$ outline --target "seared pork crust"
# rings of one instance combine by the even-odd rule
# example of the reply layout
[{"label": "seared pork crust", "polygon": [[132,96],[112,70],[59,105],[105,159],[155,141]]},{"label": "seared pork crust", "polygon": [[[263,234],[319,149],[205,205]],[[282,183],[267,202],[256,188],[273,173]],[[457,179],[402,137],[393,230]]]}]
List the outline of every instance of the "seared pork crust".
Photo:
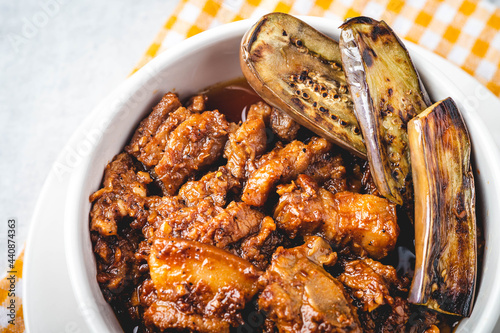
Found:
[{"label": "seared pork crust", "polygon": [[103,188],[97,191],[90,196],[90,201],[94,203],[90,215],[91,220],[90,229],[99,233],[104,236],[112,236],[117,234],[118,229],[118,225],[123,218],[128,217],[135,220],[135,224],[137,228],[141,228],[146,221],[148,213],[145,209],[147,190],[146,191],[147,184],[151,182],[151,178],[147,172],[137,171],[130,156],[126,152],[116,156],[106,167],[103,184]]},{"label": "seared pork crust", "polygon": [[255,169],[255,160],[265,152],[267,143],[266,123],[271,112],[271,107],[262,102],[260,102],[251,106],[247,114],[247,118],[235,132],[229,134],[229,139],[226,144],[224,152],[224,156],[227,160],[227,166],[234,177],[241,180],[247,177],[247,174],[251,172]]},{"label": "seared pork crust", "polygon": [[332,144],[326,140],[321,138],[313,137],[309,143],[305,144],[299,141],[294,141],[281,148],[277,148],[262,157],[257,164],[257,168],[249,177],[242,194],[242,200],[250,205],[259,207],[264,205],[271,192],[278,182],[287,182],[294,179],[300,174],[304,172],[310,165],[320,159],[323,154],[327,152],[332,148]]},{"label": "seared pork crust", "polygon": [[303,332],[362,332],[355,307],[351,303],[350,298],[339,281],[326,272],[322,265],[331,265],[335,263],[336,255],[321,237],[310,237],[304,245],[289,249],[279,248],[274,255],[270,266],[259,282],[265,286],[259,298],[259,307],[267,312],[269,320],[282,332],[298,333]]},{"label": "seared pork crust", "polygon": [[208,166],[216,161],[222,154],[223,148],[227,138],[228,124],[224,116],[217,111],[204,111],[206,112],[193,114],[176,128],[170,135],[162,158],[154,169],[156,175],[163,185],[163,189],[165,194],[171,195],[175,194],[179,187],[192,175],[204,167]]},{"label": "seared pork crust", "polygon": [[297,137],[298,132],[301,126],[296,122],[287,114],[277,108],[272,108],[270,120],[270,126],[274,134],[276,134],[279,138],[281,140],[289,142],[295,140]]},{"label": "seared pork crust", "polygon": [[161,124],[166,120],[170,113],[176,110],[181,106],[181,102],[176,94],[169,92],[163,96],[162,100],[154,107],[152,112],[140,123],[131,140],[129,145],[125,147],[125,151],[136,157],[140,154],[142,149],[149,143],[151,139],[156,133]]},{"label": "seared pork crust", "polygon": [[336,247],[349,246],[352,252],[361,256],[370,256],[376,259],[384,258],[395,247],[399,231],[397,221],[395,205],[383,198],[367,194],[361,194],[344,191],[334,194],[322,188],[310,177],[306,175],[300,175],[295,183],[281,186],[278,190],[280,197],[278,204],[275,209],[274,217],[279,228],[285,231],[290,237],[294,238],[298,235],[308,235],[319,234],[326,238]]}]

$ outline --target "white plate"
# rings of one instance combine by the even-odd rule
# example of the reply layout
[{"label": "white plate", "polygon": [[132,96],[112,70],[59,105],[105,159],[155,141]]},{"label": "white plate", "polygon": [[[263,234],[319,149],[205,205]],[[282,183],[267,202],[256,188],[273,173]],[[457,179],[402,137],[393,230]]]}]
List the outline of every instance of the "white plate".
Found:
[{"label": "white plate", "polygon": [[[64,213],[65,201],[72,169],[76,167],[86,155],[87,144],[80,138],[85,137],[88,143],[92,143],[92,133],[83,133],[83,128],[89,128],[89,124],[99,124],[100,112],[101,107],[97,107],[75,134],[57,159],[46,181],[37,204],[32,222],[25,255],[23,286],[24,296],[23,303],[25,323],[28,332],[86,332],[90,330],[84,319],[93,315],[93,311],[81,307],[76,301],[69,278],[64,243]],[[450,88],[465,96],[463,103],[469,104],[483,120],[490,133],[495,136],[496,143],[500,147],[500,136],[495,125],[500,123],[500,101],[484,87],[466,73],[441,58],[405,41],[413,54],[418,54],[420,58],[416,62],[417,67],[423,64],[433,67],[433,71],[441,72],[441,75],[448,77],[457,86]],[[130,78],[100,105],[109,105],[119,102],[119,93],[130,88]],[[151,68],[146,66],[143,72]],[[497,328],[500,332],[500,325],[497,323]],[[238,22],[242,27],[245,22]],[[489,311],[499,311],[494,309]]]}]

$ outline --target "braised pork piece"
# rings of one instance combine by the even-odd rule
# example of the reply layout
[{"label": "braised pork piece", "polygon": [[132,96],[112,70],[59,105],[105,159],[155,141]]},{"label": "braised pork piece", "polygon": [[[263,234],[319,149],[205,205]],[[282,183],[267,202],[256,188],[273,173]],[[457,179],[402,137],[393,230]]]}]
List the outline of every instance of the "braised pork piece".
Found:
[{"label": "braised pork piece", "polygon": [[[413,272],[413,228],[393,203],[378,195],[365,161],[314,135],[277,109],[273,109],[258,98],[242,79],[212,88],[183,102],[175,93],[167,93],[149,115],[141,122],[124,150],[111,160],[104,171],[102,188],[91,194],[90,231],[97,264],[97,279],[105,298],[114,310],[125,332],[429,332],[439,328],[445,333],[451,318],[408,303],[407,298]],[[245,121],[237,119],[243,112]]]}]

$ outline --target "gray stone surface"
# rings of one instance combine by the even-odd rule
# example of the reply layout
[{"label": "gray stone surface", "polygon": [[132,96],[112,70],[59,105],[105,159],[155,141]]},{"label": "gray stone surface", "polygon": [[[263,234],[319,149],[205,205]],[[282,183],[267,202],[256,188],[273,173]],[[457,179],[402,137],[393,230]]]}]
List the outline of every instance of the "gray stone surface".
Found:
[{"label": "gray stone surface", "polygon": [[[7,218],[17,219],[17,241],[19,250],[26,238],[34,207],[45,178],[62,148],[85,117],[95,106],[128,76],[175,7],[177,0],[109,0],[105,1],[93,0],[72,1],[66,0],[30,0],[14,1],[0,0],[0,253],[5,253],[6,243]],[[6,256],[2,255],[0,259],[0,272],[6,267]]]}]

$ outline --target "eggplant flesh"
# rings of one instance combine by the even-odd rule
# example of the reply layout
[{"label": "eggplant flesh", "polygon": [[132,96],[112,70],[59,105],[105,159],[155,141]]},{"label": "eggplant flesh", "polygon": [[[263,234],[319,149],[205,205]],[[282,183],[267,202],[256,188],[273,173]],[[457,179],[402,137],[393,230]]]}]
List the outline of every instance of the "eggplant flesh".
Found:
[{"label": "eggplant flesh", "polygon": [[408,130],[413,172],[412,172],[415,191],[415,236],[416,258],[415,272],[409,296],[409,302],[425,305],[440,312],[468,317],[472,311],[477,273],[477,246],[474,179],[470,162],[471,146],[469,136],[461,115],[452,99],[448,98],[433,105],[409,122]]},{"label": "eggplant flesh", "polygon": [[341,58],[338,42],[321,33],[297,18],[283,13],[273,13],[263,16],[245,35],[241,43],[240,60],[242,71],[250,85],[265,101],[290,115],[296,121],[323,137],[361,157],[366,158],[366,150],[358,123],[354,114],[352,101],[341,65]]},{"label": "eggplant flesh", "polygon": [[354,104],[354,111],[364,138],[373,179],[380,193],[389,200],[400,205],[411,201],[411,171],[407,132],[407,122],[430,105],[430,100],[406,49],[401,41],[384,21],[378,21],[365,17],[357,17],[347,21],[341,26],[340,45],[342,61]]}]

